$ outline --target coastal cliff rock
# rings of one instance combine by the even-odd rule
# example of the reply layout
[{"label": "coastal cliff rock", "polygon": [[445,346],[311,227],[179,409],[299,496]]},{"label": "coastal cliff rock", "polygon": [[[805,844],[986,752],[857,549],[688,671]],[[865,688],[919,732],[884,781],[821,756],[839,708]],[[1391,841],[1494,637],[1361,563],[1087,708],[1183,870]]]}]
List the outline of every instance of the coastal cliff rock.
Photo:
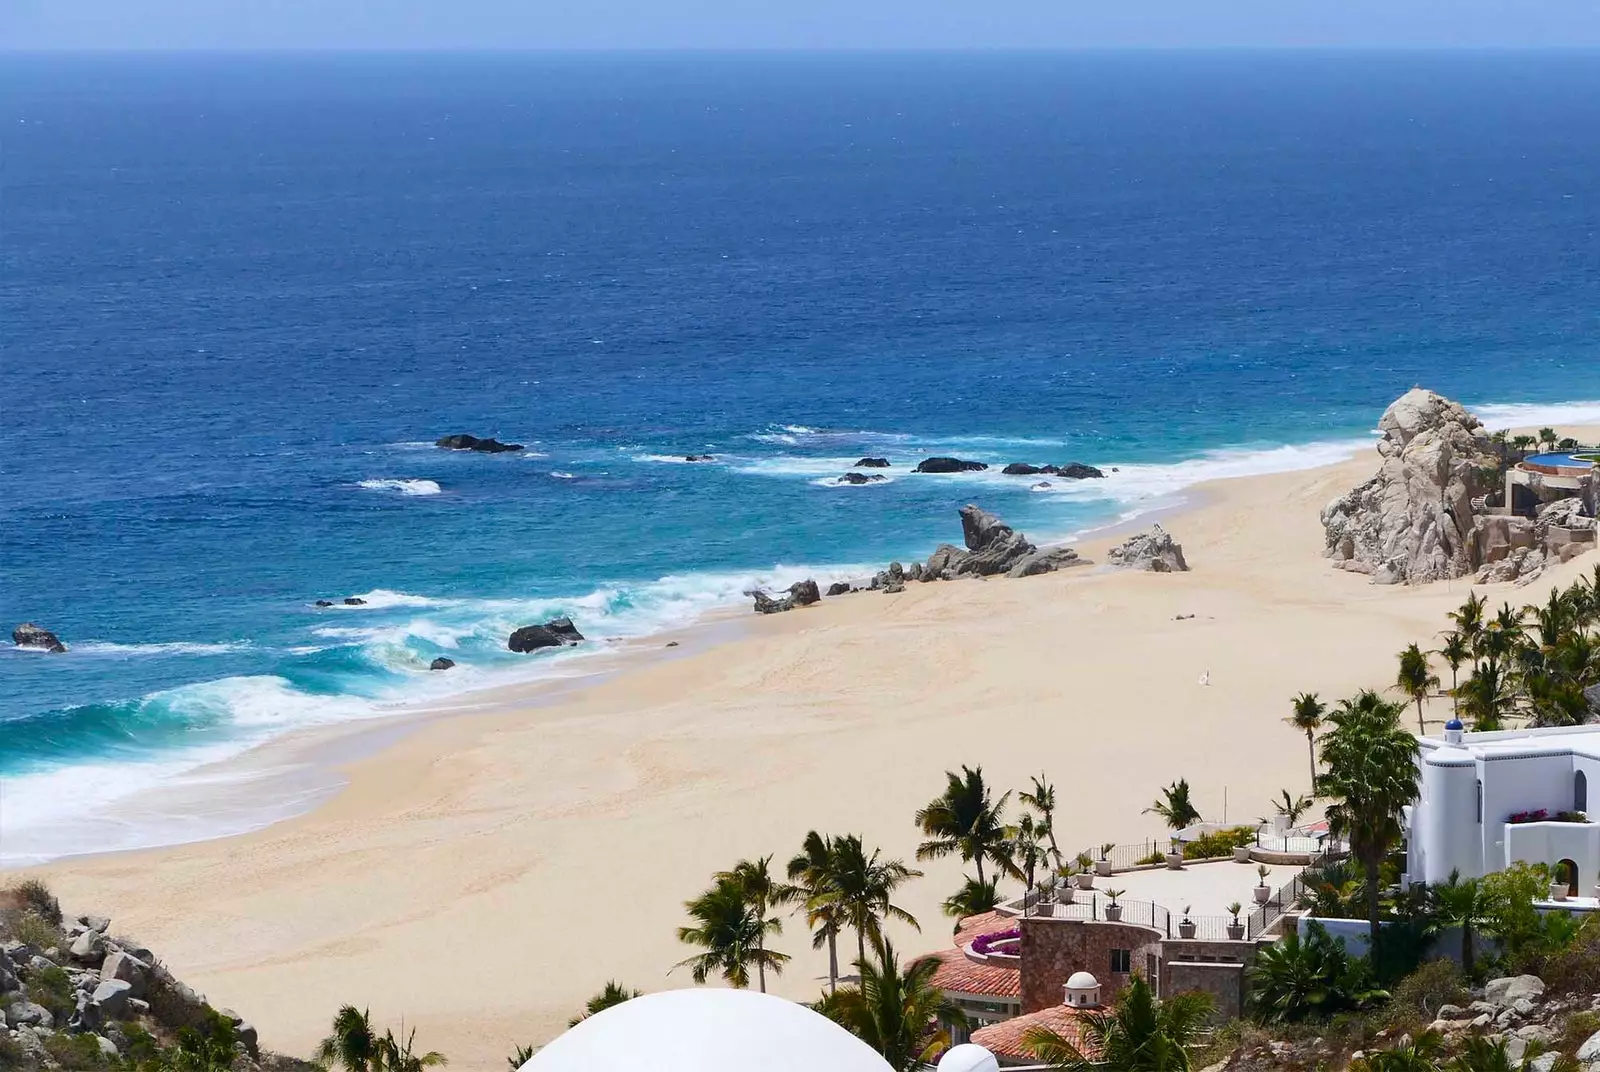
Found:
[{"label": "coastal cliff rock", "polygon": [[986,463],[943,456],[936,456],[925,459],[917,465],[914,471],[918,473],[952,473],[972,471],[981,471],[989,468]]},{"label": "coastal cliff rock", "polygon": [[68,649],[54,633],[29,622],[17,626],[12,633],[13,643],[20,648],[36,649],[56,653],[65,653]]},{"label": "coastal cliff rock", "polygon": [[920,575],[911,575],[909,579],[927,581],[956,579],[962,577],[1004,574],[1010,577],[1030,576],[1088,562],[1070,548],[1053,548],[1041,550],[996,516],[970,504],[960,509],[965,549],[946,544],[937,548],[921,568]]},{"label": "coastal cliff rock", "polygon": [[551,647],[557,647],[577,644],[585,639],[568,617],[559,617],[543,624],[522,627],[514,631],[508,639],[508,649],[514,652],[524,653]]},{"label": "coastal cliff rock", "polygon": [[1376,476],[1325,506],[1321,517],[1325,530],[1326,554],[1337,568],[1369,574],[1376,584],[1421,583],[1467,575],[1474,568],[1467,540],[1473,526],[1472,498],[1489,490],[1499,459],[1482,424],[1461,405],[1417,387],[1391,404],[1379,420],[1381,465]]},{"label": "coastal cliff rock", "polygon": [[524,449],[524,445],[502,443],[493,438],[481,438],[466,434],[456,434],[445,436],[435,441],[435,445],[443,449],[471,451],[486,453],[496,453],[520,451]]},{"label": "coastal cliff rock", "polygon": [[1108,563],[1119,568],[1159,572],[1183,572],[1189,570],[1181,547],[1158,522],[1148,530],[1131,537],[1108,553]]}]

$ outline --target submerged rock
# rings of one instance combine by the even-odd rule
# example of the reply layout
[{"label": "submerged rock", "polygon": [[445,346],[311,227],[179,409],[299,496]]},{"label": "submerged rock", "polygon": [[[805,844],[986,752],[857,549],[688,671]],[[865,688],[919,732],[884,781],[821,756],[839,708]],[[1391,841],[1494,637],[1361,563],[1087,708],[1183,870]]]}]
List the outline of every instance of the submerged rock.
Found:
[{"label": "submerged rock", "polygon": [[714,462],[716,457],[709,454],[689,454],[684,457],[685,462],[693,463]]},{"label": "submerged rock", "polygon": [[446,435],[436,441],[435,445],[441,448],[453,450],[463,450],[487,453],[498,453],[524,450],[524,445],[502,443],[493,438],[480,438],[466,434]]},{"label": "submerged rock", "polygon": [[345,597],[342,601],[344,605],[353,606],[362,606],[367,605],[367,601],[363,598],[359,597]]},{"label": "submerged rock", "polygon": [[891,467],[891,463],[885,458],[881,457],[864,457],[855,463],[855,468],[886,468]]},{"label": "submerged rock", "polygon": [[325,599],[317,599],[314,605],[319,608],[329,608],[335,605],[333,601]]},{"label": "submerged rock", "polygon": [[1148,530],[1131,537],[1108,553],[1108,562],[1119,568],[1159,572],[1183,572],[1189,569],[1180,546],[1158,522]]},{"label": "submerged rock", "polygon": [[447,657],[437,657],[431,662],[429,667],[430,671],[442,671],[452,669],[456,664],[453,660]]},{"label": "submerged rock", "polygon": [[1054,474],[1058,471],[1056,466],[1048,465],[1042,467],[1027,463],[1014,462],[1006,465],[1002,471],[1002,475],[1025,475]]},{"label": "submerged rock", "polygon": [[507,642],[509,650],[521,653],[539,650],[544,648],[574,645],[585,639],[568,617],[559,617],[541,625],[525,626],[514,631]]},{"label": "submerged rock", "polygon": [[12,632],[13,642],[17,647],[42,650],[54,653],[65,653],[68,649],[54,633],[30,622],[19,625]]},{"label": "submerged rock", "polygon": [[865,474],[854,472],[848,472],[837,478],[836,483],[842,484],[861,485],[885,481],[889,478],[879,474]]},{"label": "submerged rock", "polygon": [[920,473],[950,473],[987,470],[989,467],[986,463],[943,456],[936,456],[925,459],[917,465],[914,471]]}]

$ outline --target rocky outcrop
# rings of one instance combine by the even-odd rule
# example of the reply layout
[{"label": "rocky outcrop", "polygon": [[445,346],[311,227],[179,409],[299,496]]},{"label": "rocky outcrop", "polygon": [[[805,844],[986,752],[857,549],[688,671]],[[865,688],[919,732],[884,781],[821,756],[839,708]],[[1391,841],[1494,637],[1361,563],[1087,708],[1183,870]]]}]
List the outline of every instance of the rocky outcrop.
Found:
[{"label": "rocky outcrop", "polygon": [[986,463],[943,456],[936,456],[925,459],[917,465],[914,471],[918,473],[953,473],[985,470],[989,468]]},{"label": "rocky outcrop", "polygon": [[759,614],[772,614],[793,610],[795,605],[793,599],[787,596],[775,599],[760,590],[749,593],[753,598],[755,612]]},{"label": "rocky outcrop", "polygon": [[1053,465],[1037,466],[1027,463],[1010,463],[1001,471],[1005,475],[1047,475],[1058,476],[1069,479],[1083,479],[1104,478],[1104,473],[1098,468],[1075,461],[1062,466]]},{"label": "rocky outcrop", "polygon": [[810,578],[793,583],[788,590],[790,597],[797,606],[804,606],[816,603],[822,599],[822,595],[816,582]]},{"label": "rocky outcrop", "polygon": [[708,454],[692,454],[684,456],[684,461],[690,463],[702,463],[713,462],[716,460],[715,456]]},{"label": "rocky outcrop", "polygon": [[543,624],[521,627],[512,633],[508,641],[508,649],[514,652],[524,653],[552,647],[575,645],[585,639],[568,617],[559,617]]},{"label": "rocky outcrop", "polygon": [[1032,576],[1081,565],[1089,565],[1089,560],[1082,558],[1076,550],[1069,547],[1059,547],[1040,550],[1021,559],[1007,571],[1006,576],[1012,578]]},{"label": "rocky outcrop", "polygon": [[1326,554],[1336,567],[1371,575],[1375,584],[1423,583],[1466,575],[1474,568],[1467,541],[1473,526],[1473,498],[1489,490],[1500,461],[1482,424],[1461,405],[1417,387],[1391,404],[1379,420],[1381,468],[1373,478],[1328,504],[1322,512]]},{"label": "rocky outcrop", "polygon": [[854,464],[854,468],[886,468],[891,467],[891,463],[885,458],[881,457],[863,457]]},{"label": "rocky outcrop", "polygon": [[342,602],[347,606],[363,606],[368,603],[364,598],[358,597],[345,597]]},{"label": "rocky outcrop", "polygon": [[1469,560],[1476,570],[1474,577],[1476,583],[1528,583],[1542,574],[1546,567],[1566,562],[1596,546],[1594,532],[1595,519],[1587,516],[1581,499],[1569,498],[1552,502],[1541,507],[1536,518],[1495,514],[1476,516],[1468,535],[1467,550]]},{"label": "rocky outcrop", "polygon": [[[776,598],[758,590],[747,593],[753,598],[755,612],[763,614],[779,613],[791,610],[798,606],[806,606],[819,602],[822,598],[822,594],[816,582],[810,578],[791,584],[784,596]],[[849,586],[845,585],[845,590],[849,591]],[[829,594],[835,594],[831,588]]]},{"label": "rocky outcrop", "polygon": [[1032,475],[1047,474],[1054,475],[1058,470],[1057,466],[1047,465],[1042,467],[1027,463],[1014,462],[1005,466],[1002,470],[1002,475]]},{"label": "rocky outcrop", "polygon": [[854,472],[848,472],[837,478],[836,483],[854,485],[861,485],[886,481],[888,478],[880,474],[865,474]]},{"label": "rocky outcrop", "polygon": [[53,653],[65,653],[68,649],[53,632],[29,622],[17,626],[12,633],[13,643],[20,648],[41,650]]},{"label": "rocky outcrop", "polygon": [[849,582],[841,581],[832,583],[827,590],[826,595],[832,597],[850,593],[855,590]]},{"label": "rocky outcrop", "polygon": [[1058,469],[1056,475],[1070,479],[1103,479],[1106,475],[1099,468],[1078,462],[1074,462],[1062,466]]},{"label": "rocky outcrop", "polygon": [[333,601],[325,599],[317,599],[314,605],[318,608],[329,608],[335,606]]},{"label": "rocky outcrop", "polygon": [[455,661],[447,657],[437,657],[430,662],[429,671],[443,671],[451,669],[456,665]]},{"label": "rocky outcrop", "polygon": [[1181,547],[1158,522],[1148,530],[1129,538],[1108,553],[1108,562],[1115,567],[1156,572],[1183,572],[1189,569]]},{"label": "rocky outcrop", "polygon": [[500,442],[493,438],[480,438],[466,434],[456,434],[442,437],[435,442],[436,446],[444,449],[492,453],[498,453],[520,451],[524,449],[523,444],[510,444]]}]

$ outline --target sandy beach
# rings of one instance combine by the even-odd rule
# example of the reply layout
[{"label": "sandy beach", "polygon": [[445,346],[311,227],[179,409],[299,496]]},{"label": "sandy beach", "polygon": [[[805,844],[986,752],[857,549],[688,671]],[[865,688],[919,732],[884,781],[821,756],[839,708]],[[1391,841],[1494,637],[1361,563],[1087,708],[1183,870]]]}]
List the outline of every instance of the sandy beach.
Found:
[{"label": "sandy beach", "polygon": [[[1292,695],[1309,689],[1330,700],[1392,682],[1396,652],[1412,640],[1430,644],[1469,589],[1465,581],[1413,589],[1377,587],[1324,561],[1319,509],[1375,470],[1372,454],[1330,468],[1215,483],[1164,522],[1185,547],[1190,574],[1115,573],[1092,567],[1027,579],[912,585],[901,595],[862,593],[746,624],[737,638],[639,666],[553,698],[504,691],[476,710],[430,719],[342,768],[349,785],[312,812],[246,836],[159,850],[68,860],[41,869],[70,909],[101,911],[164,957],[180,978],[257,1024],[264,1047],[306,1055],[342,1002],[368,1006],[378,1021],[417,1026],[419,1043],[448,1054],[452,1068],[498,1070],[518,1044],[546,1042],[607,978],[646,990],[691,985],[675,935],[683,902],[741,857],[792,855],[806,831],[859,832],[888,854],[911,860],[918,840],[911,813],[940,790],[946,768],[978,764],[996,787],[1021,788],[1042,769],[1058,788],[1062,848],[1161,835],[1160,822],[1142,812],[1164,782],[1186,776],[1207,819],[1254,820],[1281,788],[1306,789],[1306,740],[1282,722]],[[936,861],[900,900],[922,923],[922,936],[897,928],[894,940],[908,952],[941,946],[951,924],[938,905],[959,884],[959,862]],[[796,919],[775,944],[795,959],[772,990],[800,999],[816,995],[826,966]],[[1522,589],[1486,588],[1490,601],[1531,602],[1595,566],[1589,554]],[[1103,560],[1108,538],[1079,545],[1089,559]]]}]

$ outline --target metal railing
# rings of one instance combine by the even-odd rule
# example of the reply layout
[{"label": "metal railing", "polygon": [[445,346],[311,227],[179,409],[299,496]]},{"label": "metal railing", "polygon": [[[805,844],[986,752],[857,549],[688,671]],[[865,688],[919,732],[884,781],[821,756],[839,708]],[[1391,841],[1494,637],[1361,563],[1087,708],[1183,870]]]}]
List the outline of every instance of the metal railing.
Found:
[{"label": "metal railing", "polygon": [[1259,905],[1246,919],[1246,938],[1253,940],[1266,934],[1269,928],[1291,908],[1305,894],[1311,867],[1295,874],[1289,882],[1275,891],[1266,903]]},{"label": "metal railing", "polygon": [[1085,849],[1080,854],[1064,857],[1064,862],[1074,866],[1079,858],[1086,857],[1097,863],[1103,859],[1109,862],[1113,871],[1125,870],[1138,866],[1149,857],[1166,852],[1170,843],[1168,839],[1149,839],[1142,842],[1114,845],[1103,856],[1100,845]]}]

